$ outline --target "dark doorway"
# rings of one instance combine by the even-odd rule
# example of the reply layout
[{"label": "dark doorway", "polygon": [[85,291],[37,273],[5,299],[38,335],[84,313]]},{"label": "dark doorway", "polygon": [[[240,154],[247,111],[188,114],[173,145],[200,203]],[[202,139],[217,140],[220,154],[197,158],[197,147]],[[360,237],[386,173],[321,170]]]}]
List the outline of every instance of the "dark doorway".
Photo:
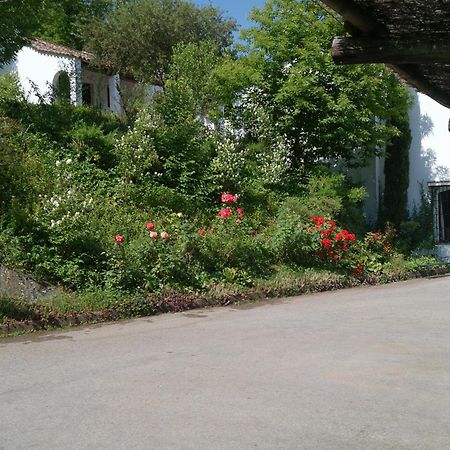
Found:
[{"label": "dark doorway", "polygon": [[92,105],[93,96],[92,95],[92,85],[89,83],[83,83],[82,86],[82,104],[85,105]]},{"label": "dark doorway", "polygon": [[446,190],[446,191],[439,193],[439,220],[440,238],[441,242],[450,242],[450,190]]},{"label": "dark doorway", "polygon": [[54,80],[54,90],[55,100],[65,102],[70,102],[71,87],[70,84],[70,78],[67,72],[61,70],[56,76]]}]

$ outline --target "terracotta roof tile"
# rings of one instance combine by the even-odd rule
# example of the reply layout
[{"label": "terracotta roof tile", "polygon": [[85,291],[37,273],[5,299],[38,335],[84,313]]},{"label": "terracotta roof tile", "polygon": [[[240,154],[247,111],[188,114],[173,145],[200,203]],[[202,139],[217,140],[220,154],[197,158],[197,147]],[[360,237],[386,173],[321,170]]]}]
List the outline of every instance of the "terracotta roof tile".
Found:
[{"label": "terracotta roof tile", "polygon": [[60,45],[39,39],[31,41],[31,47],[36,50],[54,55],[61,56],[67,56],[77,58],[85,62],[89,62],[93,60],[94,55],[89,52],[76,50]]}]

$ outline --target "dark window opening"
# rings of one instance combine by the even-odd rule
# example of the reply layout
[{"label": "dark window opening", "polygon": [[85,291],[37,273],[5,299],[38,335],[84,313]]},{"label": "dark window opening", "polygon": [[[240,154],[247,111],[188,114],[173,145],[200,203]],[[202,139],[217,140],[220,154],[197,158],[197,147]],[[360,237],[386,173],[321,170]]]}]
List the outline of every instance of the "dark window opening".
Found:
[{"label": "dark window opening", "polygon": [[439,193],[439,222],[440,238],[441,242],[450,242],[450,190]]},{"label": "dark window opening", "polygon": [[107,107],[110,108],[111,106],[110,93],[110,89],[108,85],[107,88]]},{"label": "dark window opening", "polygon": [[92,105],[92,85],[89,83],[83,83],[82,86],[82,104],[85,105]]}]

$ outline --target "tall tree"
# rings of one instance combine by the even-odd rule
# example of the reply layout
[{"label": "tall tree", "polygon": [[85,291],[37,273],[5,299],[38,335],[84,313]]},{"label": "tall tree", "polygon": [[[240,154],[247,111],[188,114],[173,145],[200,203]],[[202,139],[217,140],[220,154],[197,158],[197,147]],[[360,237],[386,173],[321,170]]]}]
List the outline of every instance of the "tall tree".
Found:
[{"label": "tall tree", "polygon": [[407,195],[409,183],[409,152],[412,139],[408,116],[406,113],[402,120],[397,119],[395,126],[399,129],[399,133],[386,148],[387,153],[385,161],[384,171],[385,179],[385,187],[383,199],[383,209],[381,212],[382,220],[390,222],[397,227],[403,222],[408,220],[408,208]]},{"label": "tall tree", "polygon": [[258,139],[254,134],[262,129],[288,142],[291,147],[293,161],[298,165],[312,164],[320,160],[343,158],[347,160],[360,159],[381,151],[389,140],[399,132],[390,120],[403,114],[407,106],[407,90],[391,71],[380,65],[362,66],[339,66],[333,63],[330,53],[332,38],[344,32],[342,23],[329,11],[311,0],[269,0],[263,8],[253,10],[251,17],[256,25],[244,32],[243,36],[247,44],[245,51],[239,59],[227,63],[217,74],[219,87],[233,117],[236,127],[249,130],[249,138]]},{"label": "tall tree", "polygon": [[73,48],[81,50],[84,48],[85,40],[84,28],[89,27],[94,20],[101,21],[114,9],[115,0],[45,0],[45,14],[42,18],[39,37]]},{"label": "tall tree", "polygon": [[42,12],[43,0],[2,0],[0,3],[0,66],[5,64],[11,61],[18,50],[30,40],[39,27]]},{"label": "tall tree", "polygon": [[118,72],[129,75],[137,80],[162,84],[175,45],[182,43],[189,43],[209,40],[223,50],[232,44],[232,33],[235,28],[235,21],[224,18],[218,9],[211,6],[198,7],[188,1],[182,0],[131,0],[118,3],[116,8],[111,12],[105,21],[97,20],[94,26],[86,27],[88,38],[88,48],[97,55],[97,62],[102,65],[106,65]]}]

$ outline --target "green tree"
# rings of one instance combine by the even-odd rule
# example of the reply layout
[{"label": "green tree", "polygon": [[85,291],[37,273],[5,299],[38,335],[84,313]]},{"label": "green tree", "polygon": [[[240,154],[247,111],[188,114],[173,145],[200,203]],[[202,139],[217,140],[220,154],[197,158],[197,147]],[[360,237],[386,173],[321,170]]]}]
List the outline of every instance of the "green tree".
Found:
[{"label": "green tree", "polygon": [[73,48],[82,50],[84,47],[84,29],[90,26],[95,19],[100,21],[104,20],[108,13],[112,11],[115,3],[114,0],[45,0],[45,14],[42,18],[39,34],[41,38]]},{"label": "green tree", "polygon": [[43,0],[2,0],[0,4],[0,66],[5,64],[11,61],[18,50],[32,38],[39,27],[42,10]]},{"label": "green tree", "polygon": [[219,10],[211,6],[198,7],[188,1],[180,0],[132,0],[119,3],[106,20],[97,20],[94,25],[86,28],[88,39],[88,48],[97,55],[97,63],[108,66],[120,73],[128,75],[139,81],[150,82],[162,85],[172,54],[174,46],[180,43],[199,42],[205,40],[211,40],[219,49],[224,49],[230,46],[232,42],[232,32],[235,28],[235,22],[225,18]]},{"label": "green tree", "polygon": [[402,120],[397,120],[395,125],[399,130],[399,135],[394,137],[392,141],[386,148],[386,156],[384,169],[385,179],[385,187],[383,199],[383,209],[382,213],[383,221],[387,221],[399,227],[401,223],[408,220],[408,213],[407,194],[409,183],[409,152],[412,139],[408,116],[406,113]]},{"label": "green tree", "polygon": [[361,160],[378,152],[398,131],[390,122],[405,111],[408,97],[407,91],[390,70],[380,65],[337,66],[331,59],[330,50],[333,37],[344,32],[342,23],[329,11],[318,5],[316,1],[269,0],[262,9],[254,9],[251,16],[256,25],[242,33],[247,45],[240,59],[228,61],[216,74],[218,89],[227,108],[227,114],[233,121],[235,128],[247,129],[249,139],[258,140],[262,130],[267,135],[275,136],[290,143],[294,165],[301,166],[310,166],[319,160],[342,158],[350,161]]}]

